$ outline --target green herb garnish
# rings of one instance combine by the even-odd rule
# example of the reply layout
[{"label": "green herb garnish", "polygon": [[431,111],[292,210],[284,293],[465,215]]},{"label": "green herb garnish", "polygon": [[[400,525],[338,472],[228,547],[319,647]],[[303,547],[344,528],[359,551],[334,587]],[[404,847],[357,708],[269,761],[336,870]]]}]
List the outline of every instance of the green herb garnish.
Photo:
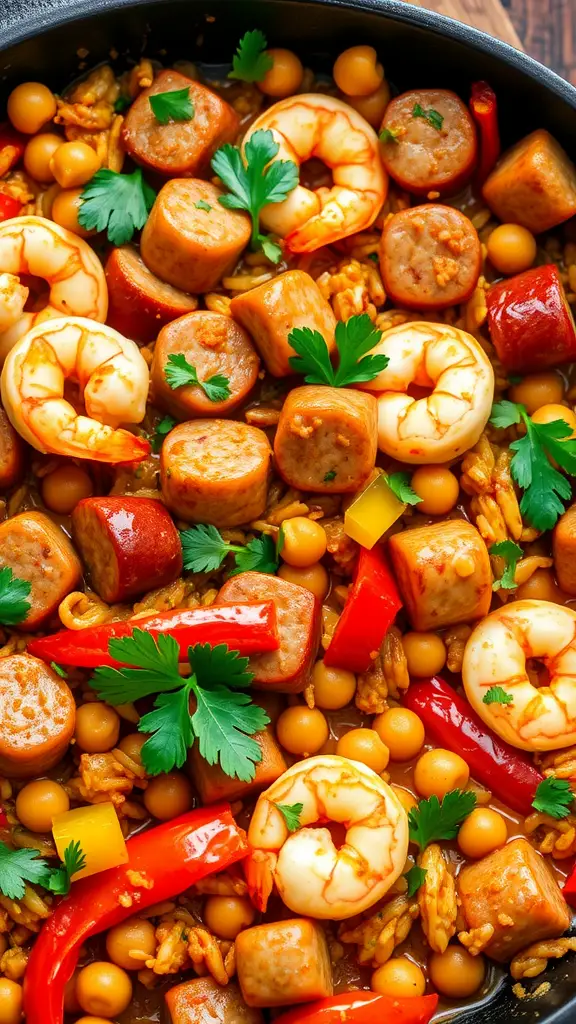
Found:
[{"label": "green herb garnish", "polygon": [[74,875],[83,870],[86,866],[86,858],[81,848],[80,841],[71,843],[64,849],[64,860],[61,866],[55,869],[51,869],[45,887],[55,894],[60,895],[66,895],[70,890],[72,879]]},{"label": "green herb garnish", "polygon": [[170,416],[167,415],[156,425],[155,432],[150,438],[151,447],[153,452],[157,454],[161,449],[163,441],[168,434],[176,425],[177,421]]},{"label": "green herb garnish", "polygon": [[308,327],[292,329],[288,335],[288,341],[297,354],[288,360],[295,372],[303,374],[305,382],[313,384],[324,384],[335,387],[346,387],[354,383],[370,381],[386,368],[390,359],[385,355],[366,355],[378,344],[382,332],[375,328],[368,314],[360,314],[349,318],[346,322],[340,321],[336,325],[335,340],[339,358],[338,368],[335,370],[331,363],[329,350],[325,340],[319,332]]},{"label": "green herb garnish", "polygon": [[569,781],[552,777],[544,778],[538,785],[531,805],[538,811],[556,819],[561,819],[566,817],[570,814],[574,800],[574,794]]},{"label": "green herb garnish", "polygon": [[431,843],[455,838],[460,825],[476,806],[476,797],[473,792],[456,789],[446,793],[441,802],[435,795],[418,803],[417,807],[412,809],[408,814],[410,839],[418,845],[422,850]]},{"label": "green herb garnish", "polygon": [[444,117],[436,110],[432,108],[426,110],[416,103],[412,110],[412,116],[415,118],[420,118],[424,119],[433,127],[438,130],[442,129],[444,121]]},{"label": "green herb garnish", "polygon": [[180,533],[183,553],[183,566],[186,571],[197,572],[209,572],[217,570],[229,554],[235,554],[235,567],[229,575],[235,575],[241,572],[254,571],[272,574],[276,572],[279,562],[276,546],[272,538],[267,533],[251,540],[245,546],[226,543],[215,526],[206,524],[200,524]]},{"label": "green herb garnish", "polygon": [[194,203],[195,208],[206,212],[210,212],[212,210],[212,206],[204,200],[201,199]]},{"label": "green herb garnish", "polygon": [[274,805],[281,813],[288,829],[291,833],[296,831],[300,826],[300,816],[303,810],[303,803],[300,802],[289,805],[275,803]]},{"label": "green herb garnish", "polygon": [[407,893],[408,898],[412,898],[424,882],[427,874],[427,869],[424,869],[417,865],[414,865],[409,871],[404,874],[408,886]]},{"label": "green herb garnish", "polygon": [[107,169],[100,169],[86,185],[81,195],[81,204],[78,211],[78,221],[82,227],[99,231],[107,230],[107,238],[115,245],[120,246],[130,241],[135,231],[143,227],[156,197],[154,190],[144,181],[141,169],[137,168],[130,174],[123,174]]},{"label": "green herb garnish", "polygon": [[240,41],[232,61],[232,69],[228,74],[229,78],[236,79],[251,83],[262,81],[266,74],[273,66],[273,58],[266,52],[267,42],[264,33],[257,29],[245,33]]},{"label": "green herb garnish", "polygon": [[497,704],[506,705],[512,704],[514,700],[513,695],[508,693],[499,685],[495,685],[490,687],[483,696],[482,701],[485,705]]},{"label": "green herb garnish", "polygon": [[399,145],[398,135],[400,134],[400,129],[389,129],[385,126],[381,131],[379,135],[379,140],[383,143],[387,143],[391,142]]},{"label": "green herb garnish", "polygon": [[226,400],[230,395],[229,379],[221,374],[216,374],[203,381],[198,378],[196,368],[190,364],[183,353],[177,353],[168,355],[167,364],[164,370],[164,378],[172,390],[185,386],[199,386],[211,402],[220,402]]},{"label": "green herb garnish", "polygon": [[23,621],[30,610],[31,604],[26,598],[30,595],[31,585],[29,581],[14,576],[11,567],[5,565],[0,571],[0,625],[15,625]]},{"label": "green herb garnish", "polygon": [[423,501],[410,486],[410,474],[406,472],[397,472],[386,477],[386,482],[399,501],[414,506]]},{"label": "green herb garnish", "polygon": [[188,86],[181,89],[149,95],[149,104],[156,119],[160,124],[165,125],[171,122],[186,122],[194,119],[195,107],[190,95],[190,89]]},{"label": "green herb garnish", "polygon": [[523,556],[523,550],[519,545],[510,540],[505,540],[492,545],[489,549],[489,555],[500,557],[505,560],[505,569],[500,579],[493,582],[492,588],[495,592],[500,589],[511,590],[516,588],[515,578],[515,574],[517,563]]}]

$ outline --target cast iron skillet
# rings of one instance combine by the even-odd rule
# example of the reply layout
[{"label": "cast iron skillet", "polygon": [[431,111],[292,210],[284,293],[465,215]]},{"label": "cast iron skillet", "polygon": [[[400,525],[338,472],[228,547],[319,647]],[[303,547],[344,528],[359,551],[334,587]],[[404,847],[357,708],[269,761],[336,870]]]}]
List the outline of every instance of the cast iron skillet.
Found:
[{"label": "cast iron skillet", "polygon": [[[502,133],[506,144],[541,125],[549,129],[572,153],[576,118],[576,89],[549,70],[509,46],[465,25],[396,0],[156,0],[0,0],[0,98],[20,80],[39,79],[60,87],[83,68],[108,58],[112,47],[123,63],[142,54],[175,59],[190,58],[213,65],[228,60],[245,29],[258,27],[264,30],[271,45],[291,46],[317,70],[330,70],[335,53],[349,45],[368,42],[377,46],[389,79],[399,91],[413,87],[449,87],[467,97],[471,80],[487,79],[498,93]],[[550,982],[550,991],[520,1001],[512,995],[509,981],[501,981],[496,996],[455,1015],[460,1024],[576,1024],[576,956],[554,964],[545,974],[524,984],[530,993],[544,981]],[[87,49],[86,64],[81,66],[78,50]]]}]

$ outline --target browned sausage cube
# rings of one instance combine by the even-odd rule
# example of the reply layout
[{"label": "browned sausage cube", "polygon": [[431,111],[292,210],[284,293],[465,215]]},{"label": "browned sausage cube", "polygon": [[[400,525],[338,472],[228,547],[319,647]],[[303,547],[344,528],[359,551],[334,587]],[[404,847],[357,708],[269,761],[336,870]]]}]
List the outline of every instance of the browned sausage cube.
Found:
[{"label": "browned sausage cube", "polygon": [[[255,764],[255,776],[249,783],[226,775],[219,765],[210,765],[200,754],[196,743],[192,749],[188,759],[188,770],[203,805],[214,803],[222,800],[231,801],[242,799],[257,793],[271,785],[287,770],[288,765],[274,734],[273,728],[270,724],[261,732],[252,737],[260,746],[262,753],[262,760]],[[261,703],[257,699],[254,703]]]},{"label": "browned sausage cube", "polygon": [[26,778],[44,774],[56,765],[65,754],[74,732],[76,707],[72,693],[66,682],[42,661],[27,654],[15,654],[0,659],[0,772],[11,777]]},{"label": "browned sausage cube", "polygon": [[18,624],[20,629],[33,632],[50,619],[56,612],[61,601],[78,586],[82,573],[81,563],[67,536],[45,513],[32,511],[20,513],[0,524],[0,568],[9,566],[15,576],[30,582],[31,592],[27,599],[31,606],[24,621]]},{"label": "browned sausage cube", "polygon": [[374,468],[377,451],[377,401],[371,394],[350,389],[308,385],[290,390],[282,409],[274,443],[274,451],[278,471],[290,486],[307,491],[334,493],[355,492],[367,479]]},{"label": "browned sausage cube", "polygon": [[389,547],[397,582],[405,603],[407,614],[414,629],[420,631],[433,630],[460,623],[474,621],[488,614],[492,596],[492,576],[487,548],[476,528],[467,522],[453,520],[414,529],[407,529],[390,537]]},{"label": "browned sausage cube", "polygon": [[256,602],[266,600],[273,600],[275,604],[280,645],[277,651],[250,656],[250,669],[254,674],[254,688],[289,693],[301,692],[308,683],[318,647],[320,628],[321,611],[319,603],[311,592],[297,585],[268,574],[256,572],[245,572],[235,576],[226,582],[219,592],[218,603]]},{"label": "browned sausage cube", "polygon": [[90,571],[92,585],[102,599],[111,604],[166,585],[174,581],[182,572],[182,552],[179,534],[168,511],[160,501],[142,497],[122,496],[89,497],[80,501],[73,510],[72,521],[75,541],[82,557]]},{"label": "browned sausage cube", "polygon": [[[260,363],[256,352],[246,331],[230,317],[219,313],[202,310],[180,318],[165,326],[157,338],[151,370],[154,403],[175,417],[185,420],[203,416],[221,416],[229,414],[246,399],[257,379]],[[228,381],[229,397],[220,401],[213,402],[199,385],[171,388],[166,379],[165,371],[169,363],[169,357],[181,353],[195,369],[199,380],[205,381],[216,375],[223,375]]]},{"label": "browned sausage cube", "polygon": [[[158,73],[152,86],[142,91],[130,108],[126,115],[122,131],[122,140],[127,151],[137,162],[167,176],[191,176],[208,171],[210,160],[216,149],[223,144],[235,140],[239,125],[239,119],[233,108],[212,90],[174,70],[166,69]],[[189,89],[189,97],[194,107],[194,117],[187,121],[175,120],[162,125],[156,118],[149,102],[149,97],[159,93],[181,90]]]},{"label": "browned sausage cube", "polygon": [[553,548],[554,566],[558,583],[564,592],[573,596],[576,596],[576,505],[572,505],[560,518],[553,531]]},{"label": "browned sausage cube", "polygon": [[488,925],[494,930],[486,945],[482,944],[488,956],[500,962],[509,960],[522,948],[540,940],[559,937],[569,926],[571,914],[548,864],[526,839],[518,838],[478,861],[464,867],[458,875],[457,884],[462,913],[469,931]]},{"label": "browned sausage cube", "polygon": [[161,280],[148,270],[138,250],[131,245],[112,248],[105,266],[109,302],[107,324],[125,336],[143,344],[154,340],[163,325],[185,314],[197,310],[198,302],[196,297],[177,289]]},{"label": "browned sausage cube", "polygon": [[25,453],[24,442],[9,420],[4,410],[0,408],[0,490],[7,490],[19,481],[24,474],[25,466]]},{"label": "browned sausage cube", "polygon": [[549,229],[576,215],[576,167],[556,140],[545,129],[538,129],[510,148],[501,159],[484,184],[483,195],[486,202],[501,221],[517,223],[537,234]]},{"label": "browned sausage cube", "polygon": [[244,999],[249,1006],[262,1007],[284,1006],[328,997],[333,994],[332,973],[328,947],[324,931],[319,923],[305,918],[295,918],[287,920],[259,925],[240,932],[236,940],[236,957],[238,978]]},{"label": "browned sausage cube", "polygon": [[311,276],[303,271],[291,270],[279,275],[265,283],[233,298],[231,305],[231,313],[250,333],[270,373],[278,378],[294,373],[288,359],[296,354],[288,341],[288,334],[292,329],[306,327],[317,330],[325,340],[331,353],[335,349],[334,336],[336,321],[330,305]]},{"label": "browned sausage cube", "polygon": [[169,989],[165,996],[171,1024],[262,1024],[263,1018],[261,1011],[246,1005],[237,984],[230,982],[225,986],[220,985],[210,977],[199,977],[186,981]]},{"label": "browned sausage cube", "polygon": [[218,201],[223,192],[210,182],[192,179],[171,179],[159,192],[143,230],[141,238],[141,255],[148,269],[162,280],[185,292],[196,293],[208,291],[219,283],[223,277],[231,271],[250,238],[251,230],[250,217],[244,212],[225,208]]},{"label": "browned sausage cube", "polygon": [[167,505],[175,515],[189,522],[213,524],[218,527],[232,527],[255,520],[265,511],[271,451],[267,435],[260,429],[238,421],[217,419],[200,419],[179,425],[170,432],[163,444],[161,454],[161,486]]}]

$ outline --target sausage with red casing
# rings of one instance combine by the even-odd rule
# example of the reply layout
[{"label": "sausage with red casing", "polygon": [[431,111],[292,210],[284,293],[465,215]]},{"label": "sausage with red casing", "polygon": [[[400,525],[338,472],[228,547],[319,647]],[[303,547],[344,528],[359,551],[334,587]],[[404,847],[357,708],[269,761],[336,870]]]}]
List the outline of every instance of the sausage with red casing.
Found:
[{"label": "sausage with red casing", "polygon": [[0,659],[0,773],[11,777],[26,778],[44,774],[56,765],[65,754],[74,732],[75,724],[75,702],[67,683],[42,661],[27,654],[15,654]]},{"label": "sausage with red casing", "polygon": [[112,248],[105,265],[109,302],[107,324],[125,336],[143,344],[153,341],[161,327],[178,317],[196,310],[198,305],[197,298],[162,281],[147,268],[138,250],[132,244]]}]

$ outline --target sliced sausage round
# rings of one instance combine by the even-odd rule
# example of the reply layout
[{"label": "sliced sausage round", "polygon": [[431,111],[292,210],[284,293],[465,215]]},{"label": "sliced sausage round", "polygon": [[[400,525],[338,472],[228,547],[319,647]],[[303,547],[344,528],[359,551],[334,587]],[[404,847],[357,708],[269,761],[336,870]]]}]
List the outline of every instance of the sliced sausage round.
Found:
[{"label": "sliced sausage round", "polygon": [[386,293],[396,305],[416,309],[440,309],[467,301],[477,284],[481,267],[481,245],[476,231],[469,218],[454,208],[438,204],[425,204],[400,211],[389,220],[382,233],[380,247],[380,268]]},{"label": "sliced sausage round", "polygon": [[45,773],[56,765],[65,754],[74,732],[75,724],[75,701],[67,683],[42,661],[27,654],[16,654],[0,659],[0,773],[22,779]]},{"label": "sliced sausage round", "polygon": [[[164,69],[156,75],[153,85],[142,91],[127,112],[122,131],[122,140],[125,148],[136,162],[167,176],[190,176],[208,171],[210,160],[216,149],[224,143],[235,141],[239,126],[239,119],[234,109],[212,90],[172,69]],[[165,124],[159,123],[148,100],[155,94],[175,91],[189,89],[189,97],[194,109],[193,117],[189,120],[170,120]]]},{"label": "sliced sausage round", "polygon": [[109,302],[107,324],[125,336],[143,344],[154,340],[163,325],[198,308],[197,298],[162,281],[148,269],[137,249],[131,244],[112,249],[105,265]]},{"label": "sliced sausage round", "polygon": [[148,268],[162,280],[184,291],[198,293],[208,291],[219,283],[222,277],[231,271],[250,239],[251,225],[249,216],[242,211],[227,209],[218,200],[224,193],[210,182],[193,179],[173,179],[165,184],[158,194],[141,236],[141,254]]},{"label": "sliced sausage round", "polygon": [[25,466],[25,448],[23,440],[12,425],[4,410],[0,408],[0,491],[4,491],[15,485],[24,476]]},{"label": "sliced sausage round", "polygon": [[182,550],[178,532],[169,513],[160,501],[142,497],[110,496],[86,498],[78,503],[72,515],[72,523],[75,541],[82,557],[90,572],[93,587],[105,602],[114,603],[166,585],[174,581],[182,572]]},{"label": "sliced sausage round", "polygon": [[218,419],[201,419],[178,425],[170,432],[163,443],[160,462],[162,491],[167,505],[175,515],[189,522],[213,524],[217,527],[232,527],[247,523],[261,516],[266,507],[271,450],[267,435],[260,429],[238,421]]},{"label": "sliced sausage round", "polygon": [[[191,313],[176,320],[164,327],[157,338],[151,370],[154,403],[173,416],[184,420],[204,416],[220,416],[229,414],[245,400],[256,382],[259,369],[259,358],[247,332],[229,316],[205,310]],[[165,374],[170,356],[182,354],[195,369],[199,379],[204,382],[216,375],[221,375],[228,381],[229,397],[219,401],[212,401],[200,386],[185,386],[172,389],[167,382]]]},{"label": "sliced sausage round", "polygon": [[467,107],[455,93],[442,89],[420,89],[404,93],[392,100],[386,109],[381,127],[384,138],[381,151],[384,165],[391,176],[402,188],[417,195],[425,195],[432,190],[444,195],[454,193],[464,185],[473,172],[477,157],[477,139],[475,126]]},{"label": "sliced sausage round", "polygon": [[254,674],[254,688],[289,693],[301,692],[307,685],[316,656],[320,634],[321,606],[312,593],[297,585],[268,574],[256,572],[246,572],[237,575],[228,580],[219,592],[218,603],[235,603],[243,601],[273,600],[276,608],[278,633],[281,646],[276,651],[250,656],[250,669]]}]

